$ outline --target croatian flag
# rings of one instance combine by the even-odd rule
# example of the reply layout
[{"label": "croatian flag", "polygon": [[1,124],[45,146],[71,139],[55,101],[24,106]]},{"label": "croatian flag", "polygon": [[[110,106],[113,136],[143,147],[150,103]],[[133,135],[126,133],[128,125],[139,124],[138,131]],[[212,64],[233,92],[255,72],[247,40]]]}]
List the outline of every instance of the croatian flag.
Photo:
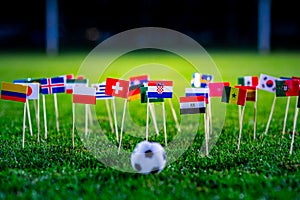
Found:
[{"label": "croatian flag", "polygon": [[106,95],[105,92],[106,87],[106,83],[105,81],[103,82],[99,84],[97,84],[99,83],[90,85],[96,89],[96,100],[111,99],[115,98],[114,97],[109,95]]},{"label": "croatian flag", "polygon": [[209,103],[208,98],[209,100],[209,88],[186,88],[185,90],[185,94],[187,97],[190,96],[204,96],[205,98],[206,103]]},{"label": "croatian flag", "polygon": [[41,89],[41,93],[44,94],[64,93],[65,93],[65,84],[64,77],[54,77],[52,78],[42,78],[41,81],[41,86],[40,84]]},{"label": "croatian flag", "polygon": [[173,88],[173,82],[171,81],[164,81],[156,80],[154,81],[149,81],[148,84],[148,98],[172,98]]}]

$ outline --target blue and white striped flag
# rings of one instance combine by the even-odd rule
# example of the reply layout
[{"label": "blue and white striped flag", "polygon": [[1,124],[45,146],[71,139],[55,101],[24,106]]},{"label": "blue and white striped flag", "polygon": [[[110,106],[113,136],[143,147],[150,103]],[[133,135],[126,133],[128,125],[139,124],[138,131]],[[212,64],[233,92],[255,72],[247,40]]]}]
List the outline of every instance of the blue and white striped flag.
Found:
[{"label": "blue and white striped flag", "polygon": [[90,85],[95,88],[96,88],[96,100],[111,99],[115,98],[112,96],[110,96],[105,94],[106,83],[105,81],[103,82],[99,84],[97,84],[99,83]]}]

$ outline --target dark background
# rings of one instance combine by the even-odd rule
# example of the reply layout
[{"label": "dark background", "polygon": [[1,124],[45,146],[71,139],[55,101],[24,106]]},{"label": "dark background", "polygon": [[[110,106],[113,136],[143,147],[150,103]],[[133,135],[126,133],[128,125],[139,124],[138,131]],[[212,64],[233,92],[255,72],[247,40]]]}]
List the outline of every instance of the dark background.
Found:
[{"label": "dark background", "polygon": [[[164,1],[152,0],[132,0],[128,1],[102,0],[68,1],[58,1],[59,19],[59,44],[61,49],[92,48],[105,39],[117,33],[133,28],[151,26],[168,28],[176,30],[186,34],[196,40],[205,47],[220,48],[234,48],[257,49],[258,0],[249,0],[245,1],[237,0],[225,0],[221,1],[209,0]],[[36,49],[43,50],[45,47],[45,17],[46,5],[45,0],[37,0],[15,1],[9,1],[1,2],[0,11],[0,49]],[[288,0],[283,1],[272,1],[271,8],[271,45],[272,49],[300,49],[300,25],[299,8],[296,4],[296,1]]]}]

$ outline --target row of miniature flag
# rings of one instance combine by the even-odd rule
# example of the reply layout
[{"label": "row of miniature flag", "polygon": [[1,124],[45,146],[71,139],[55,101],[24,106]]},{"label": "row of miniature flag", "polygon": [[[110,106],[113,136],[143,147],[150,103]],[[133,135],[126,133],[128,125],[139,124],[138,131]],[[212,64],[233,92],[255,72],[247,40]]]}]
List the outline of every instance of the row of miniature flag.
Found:
[{"label": "row of miniature flag", "polygon": [[[141,103],[146,103],[146,95],[153,101],[163,101],[163,98],[172,98],[172,93],[173,81],[150,81],[146,75],[131,77],[129,81],[125,80],[111,78],[107,78],[106,81],[99,84],[92,84],[92,88],[89,89],[88,84],[88,80],[83,78],[69,78],[73,76],[68,75],[59,77],[35,79],[27,79],[15,80],[14,83],[19,84],[26,84],[28,87],[28,91],[19,86],[11,85],[8,83],[3,83],[1,94],[3,100],[4,99],[24,102],[28,99],[37,99],[40,91],[43,95],[48,94],[61,93],[74,94],[77,100],[78,95],[82,94],[83,97],[87,95],[94,96],[98,99],[106,99],[113,98],[113,96],[124,98],[128,98],[129,100],[136,100],[141,98]],[[233,87],[229,87],[229,82],[212,82],[212,75],[200,75],[201,84],[195,84],[195,77],[198,77],[195,72],[191,81],[193,88],[186,88],[185,92],[186,96],[204,96],[207,104],[209,97],[222,97],[222,102],[233,103],[240,105],[244,105],[246,101],[256,101],[256,88],[263,90],[276,93],[276,96],[280,97],[285,96],[299,96],[299,77],[293,77],[289,78],[283,77],[278,78],[263,74],[261,74],[259,79],[255,76],[238,77],[238,86]],[[85,86],[84,88],[80,88],[77,86]],[[75,93],[73,88],[77,88]],[[94,87],[96,92],[92,92]],[[95,104],[94,100],[91,104]],[[140,97],[142,93],[143,98]]]}]

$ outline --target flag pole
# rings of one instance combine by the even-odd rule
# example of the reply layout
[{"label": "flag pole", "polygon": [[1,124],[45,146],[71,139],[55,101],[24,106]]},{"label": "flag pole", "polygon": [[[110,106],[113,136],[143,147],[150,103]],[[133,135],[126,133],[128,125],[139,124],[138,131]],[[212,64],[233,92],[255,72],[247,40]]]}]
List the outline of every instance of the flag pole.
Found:
[{"label": "flag pole", "polygon": [[297,105],[297,103],[299,100],[299,95],[297,98],[296,105],[296,109],[294,118],[293,131],[291,144],[290,149],[290,155],[292,154],[293,148],[294,140],[296,129],[298,115],[299,109]]},{"label": "flag pole", "polygon": [[156,117],[155,110],[153,103],[149,103],[150,107],[150,110],[152,118],[154,125],[155,130],[157,135],[159,135],[159,131],[157,125]]},{"label": "flag pole", "polygon": [[167,147],[167,139],[166,124],[166,119],[165,106],[163,101],[162,103],[162,108],[163,112],[162,115],[163,113],[163,118],[164,130],[165,144]]},{"label": "flag pole", "polygon": [[290,96],[288,96],[287,101],[285,114],[283,127],[282,134],[284,135],[285,134],[286,124],[288,113],[290,102]]},{"label": "flag pole", "polygon": [[93,121],[92,114],[90,106],[88,106],[88,117],[90,125],[93,126]]},{"label": "flag pole", "polygon": [[209,116],[209,128],[210,132],[208,133],[212,134],[212,120],[211,105],[211,101],[210,97],[208,97],[209,99],[209,104],[208,109],[209,107],[209,114],[208,112]]},{"label": "flag pole", "polygon": [[26,122],[26,105],[28,100],[26,100],[24,104],[24,108],[23,121],[23,126],[22,141],[22,148],[24,148],[25,136],[25,130],[26,126],[25,128]]},{"label": "flag pole", "polygon": [[149,123],[149,98],[147,98],[147,102],[146,117],[146,141],[148,141],[148,136],[149,132],[148,134],[149,129],[148,131]]},{"label": "flag pole", "polygon": [[173,106],[173,104],[170,98],[168,100],[170,105],[173,117],[176,124],[176,126],[179,132],[181,131],[180,128],[177,117],[175,110]]},{"label": "flag pole", "polygon": [[75,130],[75,103],[72,103],[72,145],[74,150],[75,144],[74,140],[74,136],[75,132],[74,134]]},{"label": "flag pole", "polygon": [[109,122],[112,134],[113,132],[114,134],[114,130],[112,118],[110,109],[108,99],[105,99],[106,106],[108,114]]},{"label": "flag pole", "polygon": [[269,126],[271,121],[275,106],[276,102],[276,98],[278,97],[274,96],[274,100],[273,101],[272,106],[269,117],[266,128],[265,133],[266,135],[268,132]]},{"label": "flag pole", "polygon": [[33,136],[32,129],[31,117],[29,105],[29,100],[25,100],[28,101],[26,103],[27,111],[28,121],[29,125],[30,135]]},{"label": "flag pole", "polygon": [[85,104],[85,136],[89,135],[88,134],[88,114],[89,104]]},{"label": "flag pole", "polygon": [[120,138],[119,146],[118,150],[118,154],[120,154],[120,151],[122,143],[122,136],[124,125],[126,111],[126,107],[128,102],[128,99],[125,99],[124,102],[123,114],[122,119],[121,125]]},{"label": "flag pole", "polygon": [[207,131],[208,133],[207,128],[208,128],[207,125],[207,117],[205,112],[203,116],[204,118],[204,127],[205,137],[206,151],[206,156],[208,156],[208,138]]},{"label": "flag pole", "polygon": [[57,132],[59,132],[59,120],[58,117],[59,119],[58,108],[57,99],[57,95],[58,94],[54,93],[54,102],[55,110],[56,118],[56,122]]},{"label": "flag pole", "polygon": [[238,144],[238,151],[240,148],[240,144],[242,132],[243,119],[244,115],[245,106],[244,105],[241,112],[240,127],[239,133]]},{"label": "flag pole", "polygon": [[35,114],[36,122],[37,124],[38,122],[37,109],[36,101],[34,99],[33,103],[34,101],[34,107],[35,113],[36,115]]},{"label": "flag pole", "polygon": [[116,138],[117,142],[119,142],[118,129],[117,122],[116,109],[115,102],[115,98],[112,99],[112,104],[114,116],[114,122],[115,126]]},{"label": "flag pole", "polygon": [[37,104],[37,116],[36,114],[37,118],[37,122],[38,136],[38,144],[40,141],[40,99],[38,95]]},{"label": "flag pole", "polygon": [[256,138],[256,133],[257,119],[257,101],[255,101],[254,104],[254,134],[253,137],[255,141]]},{"label": "flag pole", "polygon": [[46,108],[45,95],[41,95],[43,96],[43,107],[44,121],[45,136],[45,139],[47,139],[47,123],[46,112]]}]

